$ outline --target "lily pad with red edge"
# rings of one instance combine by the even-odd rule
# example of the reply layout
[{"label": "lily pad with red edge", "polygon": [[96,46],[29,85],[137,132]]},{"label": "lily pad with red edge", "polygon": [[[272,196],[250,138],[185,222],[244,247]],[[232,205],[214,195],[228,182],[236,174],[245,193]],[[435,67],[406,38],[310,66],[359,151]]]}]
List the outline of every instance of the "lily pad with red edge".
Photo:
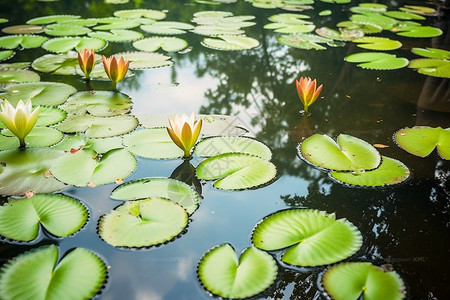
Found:
[{"label": "lily pad with red edge", "polygon": [[440,127],[418,126],[410,128],[408,127],[398,130],[394,135],[395,142],[403,149],[412,154],[421,157],[425,157],[431,154],[436,147],[439,155],[444,159],[449,160],[450,158],[450,128],[444,129]]},{"label": "lily pad with red edge", "polygon": [[358,53],[352,54],[345,58],[346,62],[358,63],[358,66],[366,69],[379,70],[390,70],[399,69],[403,68],[407,66],[409,62],[406,58],[399,57],[395,56],[397,55],[380,52],[362,52]]}]

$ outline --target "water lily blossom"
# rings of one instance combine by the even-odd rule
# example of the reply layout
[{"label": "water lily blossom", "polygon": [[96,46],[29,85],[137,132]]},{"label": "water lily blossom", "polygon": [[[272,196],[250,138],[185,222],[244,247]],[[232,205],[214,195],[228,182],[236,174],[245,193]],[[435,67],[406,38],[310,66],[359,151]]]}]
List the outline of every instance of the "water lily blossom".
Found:
[{"label": "water lily blossom", "polygon": [[40,106],[36,107],[32,112],[32,105],[31,100],[28,100],[26,104],[20,99],[15,109],[6,99],[0,104],[1,110],[0,117],[5,125],[13,134],[19,138],[20,144],[21,149],[25,148],[25,137],[28,135],[35,125],[39,115],[40,110]]},{"label": "water lily blossom", "polygon": [[78,52],[78,57],[79,65],[83,73],[85,74],[86,80],[90,80],[90,75],[94,68],[95,64],[95,51],[91,49],[84,49]]},{"label": "water lily blossom", "polygon": [[128,70],[129,65],[129,61],[124,59],[122,56],[118,59],[114,56],[107,58],[104,56],[102,56],[103,63],[105,71],[107,75],[113,84],[113,90],[116,90],[116,84],[121,81],[122,81],[126,74]]},{"label": "water lily blossom", "polygon": [[196,143],[200,133],[202,125],[202,119],[197,120],[194,111],[189,117],[184,114],[181,117],[176,114],[175,113],[173,119],[169,119],[169,126],[167,129],[169,135],[173,141],[178,147],[184,151],[184,157],[190,157],[190,153],[195,144]]},{"label": "water lily blossom", "polygon": [[296,86],[298,95],[300,99],[304,106],[304,110],[306,114],[308,111],[308,107],[315,102],[322,90],[323,86],[324,85],[320,85],[320,86],[316,88],[317,84],[316,79],[312,80],[311,78],[307,77],[300,77],[300,81],[296,80]]}]

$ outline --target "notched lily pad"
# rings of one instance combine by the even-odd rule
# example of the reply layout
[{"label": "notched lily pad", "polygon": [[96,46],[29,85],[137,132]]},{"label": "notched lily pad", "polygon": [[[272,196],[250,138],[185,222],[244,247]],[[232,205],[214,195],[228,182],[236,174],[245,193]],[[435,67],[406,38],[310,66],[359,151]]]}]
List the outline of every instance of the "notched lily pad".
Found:
[{"label": "notched lily pad", "polygon": [[24,49],[38,48],[39,47],[46,41],[49,39],[46,37],[35,35],[9,35],[7,36],[0,37],[0,48],[6,49],[10,49],[10,50],[18,48],[19,46]]},{"label": "notched lily pad", "polygon": [[38,83],[26,83],[9,85],[4,89],[5,93],[0,93],[0,97],[8,100],[14,107],[22,99],[31,99],[33,106],[41,105],[56,106],[63,104],[69,96],[77,91],[75,88],[67,84],[54,82],[40,82]]},{"label": "notched lily pad", "polygon": [[436,147],[440,156],[444,159],[449,160],[450,158],[450,128],[444,129],[440,127],[418,126],[410,128],[408,127],[398,130],[394,135],[395,142],[404,150],[414,155],[421,157],[427,157]]},{"label": "notched lily pad", "polygon": [[87,36],[94,38],[112,42],[119,42],[132,41],[137,40],[143,37],[143,34],[139,32],[131,30],[121,29],[114,29],[109,32],[103,31],[90,32]]},{"label": "notched lily pad", "polygon": [[355,39],[352,41],[358,44],[357,46],[361,48],[372,50],[393,50],[401,48],[402,44],[401,42],[393,40],[387,38],[377,37],[365,37],[361,38]]},{"label": "notched lily pad", "polygon": [[259,41],[253,38],[245,36],[230,36],[222,35],[215,38],[207,38],[203,39],[202,43],[204,46],[218,50],[229,51],[242,50],[246,50],[254,48],[259,46]]},{"label": "notched lily pad", "polygon": [[140,27],[143,31],[148,32],[153,34],[170,35],[176,35],[185,33],[189,30],[193,30],[194,26],[188,23],[172,21],[161,21],[146,25],[141,25],[141,27]]},{"label": "notched lily pad", "polygon": [[57,75],[75,75],[77,74],[76,70],[79,64],[78,59],[77,52],[73,51],[68,52],[63,54],[48,54],[40,57],[36,59],[32,62],[32,67],[36,70],[41,72],[54,74]]},{"label": "notched lily pad", "polygon": [[56,36],[73,36],[84,35],[92,31],[91,30],[91,29],[87,27],[78,25],[74,25],[55,23],[57,24],[51,24],[46,26],[45,28],[45,32],[47,35]]},{"label": "notched lily pad", "polygon": [[115,55],[119,57],[123,56],[125,60],[130,60],[129,69],[136,69],[157,68],[167,66],[171,66],[173,63],[170,56],[168,56],[158,53],[136,52],[122,52]]},{"label": "notched lily pad", "polygon": [[322,37],[317,35],[304,33],[305,34],[294,34],[282,35],[277,37],[277,41],[282,44],[292,47],[300,49],[304,49],[308,50],[312,49],[317,50],[323,50],[327,48],[319,44],[325,43],[329,43],[333,41],[328,38]]},{"label": "notched lily pad", "polygon": [[425,59],[414,59],[409,62],[408,67],[412,69],[417,69],[418,73],[430,76],[445,78],[450,78],[450,61],[445,59],[431,59],[433,58],[428,59],[424,58]]},{"label": "notched lily pad", "polygon": [[[34,127],[28,135],[26,136],[25,141],[26,145],[31,148],[36,147],[45,147],[53,145],[57,143],[62,140],[63,134],[59,131],[53,128],[45,127]],[[11,131],[7,130],[3,130],[0,135],[0,140],[2,144],[0,146],[0,150],[10,150],[15,149],[19,147],[19,141]]]},{"label": "notched lily pad", "polygon": [[163,12],[158,10],[146,9],[132,9],[130,10],[119,10],[114,12],[114,16],[127,19],[135,19],[143,17],[143,18],[147,18],[155,20],[161,20],[165,18],[167,14]]},{"label": "notched lily pad", "polygon": [[46,24],[63,21],[66,20],[72,20],[80,18],[80,16],[76,15],[51,15],[47,16],[39,17],[31,19],[26,22],[27,24],[31,24],[35,25],[38,24],[38,25],[42,24]]},{"label": "notched lily pad", "polygon": [[0,71],[0,84],[3,83],[5,84],[18,83],[33,82],[40,81],[40,76],[36,73],[32,71],[28,70],[17,69],[1,68]]},{"label": "notched lily pad", "polygon": [[187,41],[183,39],[175,37],[149,37],[133,42],[133,47],[138,50],[150,52],[154,52],[161,48],[162,50],[170,52],[174,52],[179,51],[185,49],[188,45]]},{"label": "notched lily pad", "polygon": [[379,70],[391,70],[403,68],[407,66],[409,61],[405,58],[397,57],[394,55],[381,52],[360,52],[362,53],[357,53],[349,55],[345,59],[346,61],[354,63],[358,63],[358,66],[368,69]]},{"label": "notched lily pad", "polygon": [[55,53],[64,53],[73,50],[79,51],[85,48],[94,50],[98,51],[106,47],[107,44],[106,41],[100,39],[85,37],[65,37],[61,38],[57,38],[51,39],[46,41],[42,46],[45,50]]}]

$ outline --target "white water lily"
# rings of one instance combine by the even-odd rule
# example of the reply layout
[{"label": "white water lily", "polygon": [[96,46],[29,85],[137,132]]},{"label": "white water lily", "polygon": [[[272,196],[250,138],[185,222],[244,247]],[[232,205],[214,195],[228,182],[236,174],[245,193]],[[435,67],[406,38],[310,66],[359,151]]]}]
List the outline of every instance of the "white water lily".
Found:
[{"label": "white water lily", "polygon": [[169,127],[167,128],[169,135],[173,141],[178,147],[184,151],[184,157],[189,157],[191,150],[194,146],[199,136],[201,130],[202,124],[202,120],[197,120],[194,111],[189,117],[184,114],[181,117],[174,113],[174,119],[169,119]]},{"label": "white water lily", "polygon": [[13,134],[19,138],[20,144],[20,148],[25,148],[25,137],[28,135],[35,125],[39,115],[40,110],[40,106],[36,107],[32,112],[32,105],[31,100],[28,100],[26,104],[20,99],[15,109],[6,99],[0,104],[1,110],[0,117],[4,124]]}]

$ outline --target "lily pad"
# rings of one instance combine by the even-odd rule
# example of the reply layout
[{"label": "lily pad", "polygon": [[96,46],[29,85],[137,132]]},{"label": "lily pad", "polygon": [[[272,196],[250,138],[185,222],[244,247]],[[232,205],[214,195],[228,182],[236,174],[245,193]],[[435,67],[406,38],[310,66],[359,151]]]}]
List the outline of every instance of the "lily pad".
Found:
[{"label": "lily pad", "polygon": [[83,134],[79,133],[74,135],[66,135],[62,141],[56,145],[55,145],[50,148],[57,150],[62,150],[66,152],[73,151],[81,150],[86,148],[94,150],[97,154],[103,154],[111,150],[123,148],[122,141],[122,137],[118,136],[106,138],[88,138]]},{"label": "lily pad", "polygon": [[76,25],[68,25],[56,23],[57,24],[51,24],[46,26],[45,28],[45,32],[47,35],[56,36],[73,36],[84,35],[92,31],[88,27]]},{"label": "lily pad", "polygon": [[155,246],[169,241],[181,233],[186,227],[188,223],[188,215],[184,208],[177,204],[167,199],[154,197],[144,200],[128,201],[100,218],[98,225],[98,232],[101,238],[111,245],[118,247],[138,247],[136,248]]},{"label": "lily pad", "polygon": [[219,50],[227,51],[244,50],[251,49],[259,46],[259,41],[253,38],[248,37],[244,36],[227,36],[223,35],[225,36],[220,36],[216,38],[207,38],[203,39],[202,44],[207,47]]},{"label": "lily pad", "polygon": [[324,211],[309,209],[290,209],[277,212],[266,217],[254,228],[251,239],[254,246],[265,251],[281,250],[287,248],[282,256],[282,261],[291,265],[308,267],[324,265],[334,263],[340,261],[349,257],[358,251],[362,244],[362,237],[360,232],[352,223],[345,219],[336,219],[335,213],[329,214]]},{"label": "lily pad", "polygon": [[98,51],[106,47],[107,44],[106,41],[100,39],[85,37],[79,38],[81,37],[65,37],[61,38],[56,38],[48,40],[41,47],[50,52],[57,53],[64,53],[73,50],[79,51],[85,48],[94,50]]},{"label": "lily pad", "polygon": [[439,36],[443,34],[443,31],[439,28],[428,26],[418,26],[416,27],[401,28],[399,33],[398,31],[397,35],[408,37],[419,38],[428,38],[435,37]]},{"label": "lily pad", "polygon": [[418,126],[410,128],[408,127],[398,130],[394,135],[395,142],[404,150],[414,155],[421,157],[427,157],[436,147],[440,156],[444,159],[449,160],[450,158],[450,128],[444,129],[440,127]]},{"label": "lily pad", "polygon": [[431,7],[419,6],[410,5],[406,5],[404,6],[399,8],[400,10],[412,13],[428,16],[436,16],[437,14],[436,9],[435,9]]},{"label": "lily pad", "polygon": [[40,81],[40,76],[36,73],[32,71],[28,70],[14,69],[3,68],[1,69],[0,70],[0,83],[16,83],[33,82]]},{"label": "lily pad", "polygon": [[38,83],[26,83],[9,85],[4,89],[6,93],[0,93],[0,98],[3,98],[9,101],[14,107],[22,99],[30,99],[34,106],[40,105],[57,106],[64,103],[70,95],[77,91],[75,88],[67,84],[54,82],[40,82]]},{"label": "lily pad", "polygon": [[378,299],[389,300],[399,300],[405,298],[405,287],[402,279],[395,271],[385,272],[379,267],[375,266],[368,262],[353,262],[351,263],[343,263],[335,265],[328,269],[324,274],[322,278],[322,283],[328,295],[334,299],[338,300],[355,299],[362,298],[366,300],[374,300]]},{"label": "lily pad", "polygon": [[165,18],[166,18],[166,13],[163,12],[158,10],[146,9],[133,9],[129,10],[119,10],[114,12],[114,16],[121,18],[130,19],[135,19],[143,17],[155,20],[161,20]]},{"label": "lily pad", "polygon": [[133,42],[133,47],[138,50],[150,52],[154,52],[161,48],[162,50],[170,52],[174,52],[179,51],[185,49],[188,45],[187,41],[183,39],[175,37],[149,37]]},{"label": "lily pad", "polygon": [[[57,143],[62,140],[63,134],[59,131],[53,128],[43,127],[34,127],[31,131],[26,137],[25,140],[27,147],[45,147],[53,145]],[[0,145],[0,150],[10,150],[15,149],[19,147],[19,141],[12,132],[8,130],[4,130],[1,132],[0,139],[3,145]]]},{"label": "lily pad", "polygon": [[131,30],[121,29],[114,29],[109,32],[103,31],[90,32],[87,36],[94,38],[112,42],[119,42],[132,41],[137,40],[143,37],[143,34],[139,32]]},{"label": "lily pad", "polygon": [[169,35],[176,35],[185,33],[189,30],[193,30],[194,26],[188,23],[172,21],[161,21],[146,25],[141,25],[140,27],[143,31],[154,34]]},{"label": "lily pad", "polygon": [[385,14],[383,15],[389,16],[389,17],[401,20],[425,20],[426,18],[420,15],[414,13],[402,11],[388,11],[383,13]]},{"label": "lily pad", "polygon": [[441,59],[445,59],[450,60],[450,51],[434,48],[412,48],[412,52],[423,57]]},{"label": "lily pad", "polygon": [[276,167],[271,162],[253,155],[241,153],[226,153],[208,158],[200,163],[197,167],[196,174],[199,179],[210,180],[217,180],[213,185],[215,188],[227,190],[241,190],[260,187],[266,185],[274,179],[276,175]]},{"label": "lily pad", "polygon": [[37,194],[30,198],[12,199],[6,204],[0,207],[0,235],[7,238],[18,241],[30,241],[37,238],[39,232],[40,224],[48,232],[53,235],[59,237],[65,237],[73,234],[79,230],[86,224],[89,214],[87,208],[80,202],[68,196],[57,194]]},{"label": "lily pad", "polygon": [[304,49],[308,50],[312,49],[317,50],[322,50],[327,49],[323,46],[319,44],[324,43],[328,43],[333,40],[323,37],[317,35],[304,33],[305,34],[296,34],[282,35],[277,37],[277,41],[282,44],[292,47],[300,49]]},{"label": "lily pad", "polygon": [[57,180],[48,172],[53,161],[65,153],[64,152],[45,148],[36,148],[32,149],[3,151],[0,152],[0,165],[4,165],[3,170],[0,174],[0,195],[13,195],[20,196],[29,191],[33,191],[37,193],[48,193],[63,190],[69,186]]},{"label": "lily pad", "polygon": [[137,127],[138,123],[137,119],[133,116],[129,115],[122,115],[110,117],[98,117],[90,115],[70,115],[62,122],[56,125],[54,127],[65,133],[71,133],[84,132],[88,138],[99,138],[115,136],[125,134],[133,130]]},{"label": "lily pad", "polygon": [[242,36],[245,32],[245,31],[239,28],[225,28],[215,25],[199,25],[201,26],[197,26],[190,32],[192,32],[199,35],[215,37],[228,36]]},{"label": "lily pad", "polygon": [[396,57],[396,55],[379,52],[362,52],[349,55],[345,59],[346,61],[354,63],[358,63],[358,66],[368,69],[379,70],[391,70],[403,68],[407,66],[409,62],[408,59],[400,57]]},{"label": "lily pad", "polygon": [[377,168],[381,162],[381,156],[377,150],[370,144],[365,141],[349,135],[343,134],[338,135],[336,142],[327,135],[315,134],[302,142],[299,147],[299,154],[306,160],[316,166],[327,169],[332,170],[360,172]]},{"label": "lily pad", "polygon": [[40,127],[49,126],[58,123],[62,121],[66,118],[67,114],[67,112],[57,107],[47,106],[40,106],[39,118],[38,119],[36,123],[36,127]]},{"label": "lily pad", "polygon": [[402,44],[401,42],[393,40],[387,38],[377,37],[365,37],[352,40],[352,41],[358,44],[357,46],[361,48],[372,50],[393,50],[401,48]]},{"label": "lily pad", "polygon": [[262,292],[275,282],[278,271],[278,267],[273,257],[269,254],[253,247],[245,249],[239,259],[236,255],[236,252],[230,244],[224,244],[215,247],[207,252],[200,260],[197,271],[199,280],[208,291],[225,299],[241,299],[254,296]]},{"label": "lily pad", "polygon": [[137,27],[142,24],[138,20],[134,19],[130,19],[118,18],[111,17],[109,18],[100,18],[96,21],[100,24],[93,27],[94,30],[109,30],[124,29],[128,29]]},{"label": "lily pad", "polygon": [[94,150],[88,149],[84,149],[74,153],[68,153],[60,157],[53,162],[51,167],[51,171],[54,177],[61,181],[75,186],[102,185],[114,182],[119,179],[124,179],[134,172],[137,166],[136,158],[128,151],[124,149],[113,149],[102,155],[98,155]]},{"label": "lily pad", "polygon": [[262,158],[268,160],[270,160],[272,156],[271,150],[264,144],[254,139],[246,137],[232,136],[217,136],[202,140],[195,146],[194,150],[195,154],[201,157],[209,157],[225,153],[245,153],[254,155]]},{"label": "lily pad", "polygon": [[58,75],[75,75],[77,74],[76,70],[79,65],[77,52],[73,51],[68,52],[63,54],[48,54],[40,57],[36,59],[32,62],[32,67],[36,70],[44,73],[48,73]]},{"label": "lily pad", "polygon": [[430,76],[446,78],[450,78],[450,61],[442,59],[427,59],[414,59],[409,62],[408,68],[417,69],[418,73]]},{"label": "lily pad", "polygon": [[123,143],[126,149],[127,149],[134,154],[142,157],[156,159],[169,159],[182,157],[184,153],[172,140],[169,135],[166,128],[154,128],[150,129],[144,129],[135,131],[123,137]]},{"label": "lily pad", "polygon": [[29,24],[35,25],[46,24],[63,21],[66,20],[71,20],[80,18],[80,16],[76,15],[48,15],[50,16],[46,16],[34,18],[27,21],[26,23]]},{"label": "lily pad", "polygon": [[70,114],[78,114],[76,115],[88,114],[101,117],[114,116],[124,114],[131,110],[132,102],[130,97],[124,94],[115,92],[105,91],[95,91],[95,93],[88,91],[82,91],[70,96],[65,104],[60,107]]},{"label": "lily pad", "polygon": [[115,54],[119,57],[123,56],[125,60],[130,60],[129,69],[136,69],[157,68],[167,66],[171,66],[174,62],[170,61],[171,57],[159,53],[137,52],[124,52]]},{"label": "lily pad", "polygon": [[90,251],[83,248],[76,248],[65,254],[62,259],[58,262],[59,255],[58,249],[54,244],[33,249],[18,256],[7,262],[2,268],[0,274],[0,289],[2,292],[2,298],[6,300],[21,299],[25,293],[29,299],[43,300],[58,299],[62,295],[69,299],[89,299],[95,296],[102,288],[107,278],[107,270],[105,264],[97,255]]},{"label": "lily pad", "polygon": [[169,178],[145,178],[143,179],[135,180],[123,184],[113,190],[111,194],[111,198],[117,200],[136,200],[157,197],[168,199],[180,205],[186,209],[187,213],[191,215],[198,208],[200,196],[192,187],[181,181]]},{"label": "lily pad", "polygon": [[0,37],[0,48],[8,49],[12,50],[18,48],[19,46],[24,49],[38,48],[39,47],[46,41],[49,39],[46,37],[35,35],[10,35],[6,36]]},{"label": "lily pad", "polygon": [[397,23],[397,22],[398,21],[393,18],[376,13],[366,13],[362,14],[355,14],[350,17],[350,20],[356,23],[365,24],[371,24],[380,27],[384,30],[389,30],[393,28]]},{"label": "lily pad", "polygon": [[291,33],[289,34],[304,33],[311,32],[315,29],[315,25],[306,23],[302,24],[296,24],[276,23],[269,23],[264,26],[265,29],[271,29],[279,33]]},{"label": "lily pad", "polygon": [[305,19],[311,18],[307,15],[302,14],[286,13],[281,13],[279,14],[271,15],[268,19],[273,22],[277,23],[292,24],[297,24],[297,25],[301,24],[305,24]]},{"label": "lily pad", "polygon": [[0,61],[8,59],[12,57],[15,53],[14,51],[10,50],[6,50],[4,51],[0,51]]}]

